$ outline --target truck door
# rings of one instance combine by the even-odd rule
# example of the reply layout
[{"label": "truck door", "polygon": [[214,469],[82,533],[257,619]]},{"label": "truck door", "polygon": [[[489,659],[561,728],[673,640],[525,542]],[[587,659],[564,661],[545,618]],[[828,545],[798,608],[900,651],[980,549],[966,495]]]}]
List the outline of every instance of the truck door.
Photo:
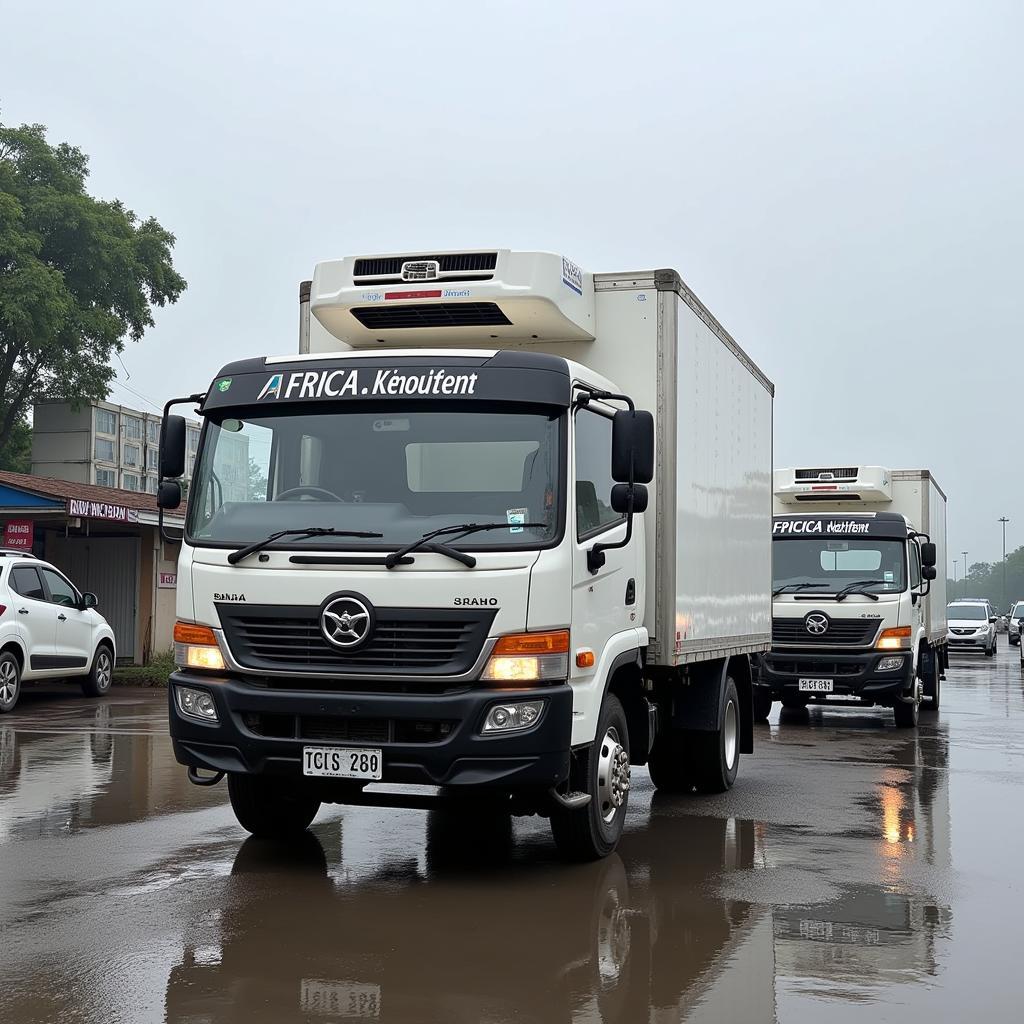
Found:
[{"label": "truck door", "polygon": [[[609,637],[637,625],[631,614],[636,614],[638,544],[636,538],[628,547],[607,549],[605,563],[595,575],[588,570],[587,553],[596,542],[613,543],[624,539],[626,518],[611,508],[610,497],[614,482],[611,476],[612,419],[591,406],[575,412],[574,447],[574,530],[572,642],[573,653],[581,647],[592,648],[598,663]],[[570,671],[574,681],[584,682],[598,667],[576,668],[571,654]]]}]

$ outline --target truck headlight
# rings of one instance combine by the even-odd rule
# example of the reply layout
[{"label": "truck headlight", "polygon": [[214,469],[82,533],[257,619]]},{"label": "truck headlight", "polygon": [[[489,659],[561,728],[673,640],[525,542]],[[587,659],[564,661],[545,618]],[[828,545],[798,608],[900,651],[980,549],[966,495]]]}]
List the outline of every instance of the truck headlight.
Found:
[{"label": "truck headlight", "polygon": [[178,622],[174,626],[174,661],[180,667],[184,667],[219,671],[225,669],[225,663],[213,630],[207,626]]},{"label": "truck headlight", "polygon": [[905,659],[903,655],[885,657],[880,660],[876,668],[876,672],[890,672],[900,670],[904,667]]},{"label": "truck headlight", "polygon": [[561,631],[513,634],[499,638],[481,676],[483,680],[506,685],[546,681],[558,681],[567,679],[568,670],[569,631]]},{"label": "truck headlight", "polygon": [[535,724],[541,716],[545,701],[538,701],[520,702],[493,705],[488,713],[482,731],[485,733],[501,731],[505,732],[525,729]]},{"label": "truck headlight", "polygon": [[912,631],[910,626],[884,629],[875,644],[876,649],[886,650],[909,649],[911,642]]}]

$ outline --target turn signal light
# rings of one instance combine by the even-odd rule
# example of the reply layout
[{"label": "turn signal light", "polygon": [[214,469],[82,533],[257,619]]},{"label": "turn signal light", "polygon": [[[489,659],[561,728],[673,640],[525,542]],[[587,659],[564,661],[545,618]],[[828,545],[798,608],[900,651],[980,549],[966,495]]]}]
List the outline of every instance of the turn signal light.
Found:
[{"label": "turn signal light", "polygon": [[582,669],[591,668],[596,664],[596,659],[594,651],[588,648],[582,648],[576,651],[575,660],[576,667]]},{"label": "turn signal light", "polygon": [[567,630],[553,632],[512,634],[500,638],[494,649],[493,655],[546,654],[567,653],[569,648],[569,634]]},{"label": "turn signal light", "polygon": [[912,634],[911,626],[884,629],[875,645],[876,649],[891,650],[909,648]]},{"label": "turn signal light", "polygon": [[211,627],[201,625],[185,623],[178,621],[175,625],[173,633],[174,642],[186,644],[216,646],[217,642]]}]

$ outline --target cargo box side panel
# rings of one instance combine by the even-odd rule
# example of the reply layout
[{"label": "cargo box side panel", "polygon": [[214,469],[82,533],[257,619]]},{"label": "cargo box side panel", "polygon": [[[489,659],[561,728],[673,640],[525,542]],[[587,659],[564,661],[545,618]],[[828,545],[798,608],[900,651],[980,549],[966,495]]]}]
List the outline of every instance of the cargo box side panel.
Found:
[{"label": "cargo box side panel", "polygon": [[928,618],[926,628],[931,641],[944,641],[947,634],[947,591],[946,586],[947,572],[946,501],[945,496],[933,479],[929,477],[928,498],[928,520],[924,530],[929,534],[937,549],[936,579],[931,582],[931,589],[927,600]]},{"label": "cargo box side panel", "polygon": [[674,617],[671,648],[675,664],[697,661],[714,654],[768,649],[770,642],[771,595],[772,403],[770,383],[681,296],[677,304],[677,363],[675,457],[676,493]]}]

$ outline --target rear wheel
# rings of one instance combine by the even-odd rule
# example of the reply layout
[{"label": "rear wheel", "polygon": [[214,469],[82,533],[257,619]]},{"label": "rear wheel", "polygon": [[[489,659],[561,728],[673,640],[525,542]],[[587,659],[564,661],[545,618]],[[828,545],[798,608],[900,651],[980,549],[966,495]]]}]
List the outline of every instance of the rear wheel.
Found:
[{"label": "rear wheel", "polygon": [[21,682],[20,678],[21,668],[17,658],[9,651],[0,652],[0,714],[10,712],[16,705],[20,694]]},{"label": "rear wheel", "polygon": [[98,697],[106,695],[111,687],[113,674],[113,660],[112,651],[108,644],[102,642],[97,648],[89,674],[82,680],[82,690],[85,695],[91,697]]},{"label": "rear wheel", "polygon": [[599,718],[597,734],[599,738],[590,748],[586,755],[584,791],[591,797],[586,806],[573,808],[557,807],[551,813],[551,830],[558,850],[567,859],[579,861],[595,860],[606,856],[614,850],[622,834],[630,787],[629,740],[625,714],[621,704],[613,694],[607,694],[604,700]]},{"label": "rear wheel", "polygon": [[256,775],[230,774],[228,778],[228,791],[232,808],[238,821],[247,831],[261,838],[286,839],[300,835],[308,828],[319,810],[321,801],[304,791],[300,782],[291,779]]}]

